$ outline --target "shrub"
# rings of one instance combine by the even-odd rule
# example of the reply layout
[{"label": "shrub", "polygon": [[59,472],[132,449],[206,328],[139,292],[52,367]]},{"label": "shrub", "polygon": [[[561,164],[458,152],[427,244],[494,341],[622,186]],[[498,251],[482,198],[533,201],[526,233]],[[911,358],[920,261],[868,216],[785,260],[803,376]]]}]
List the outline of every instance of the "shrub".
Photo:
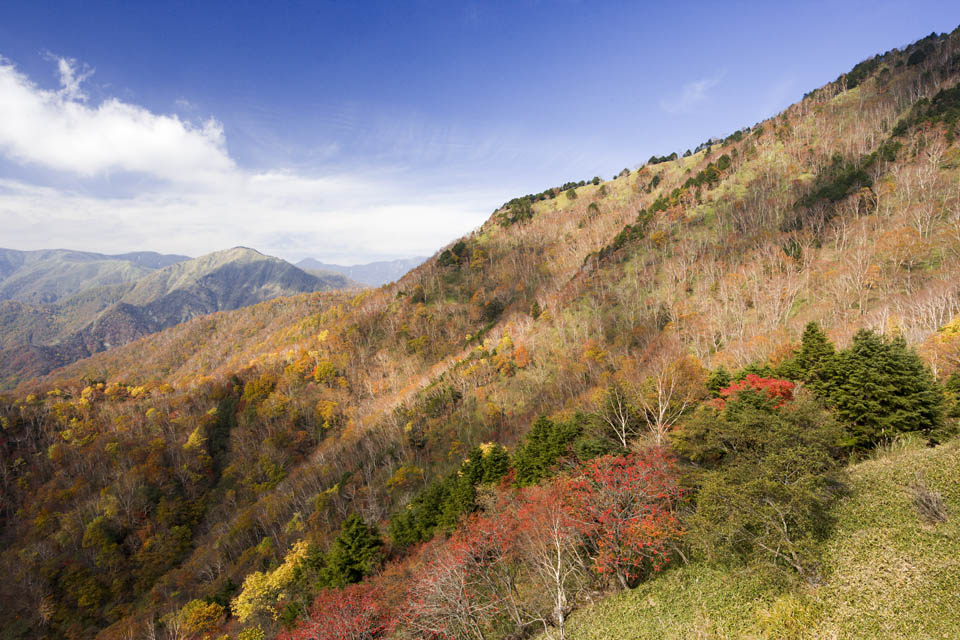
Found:
[{"label": "shrub", "polygon": [[861,188],[866,187],[871,187],[873,183],[871,178],[860,164],[846,161],[838,154],[833,157],[831,165],[818,177],[813,191],[800,201],[805,206],[810,206],[820,200],[826,200],[830,202],[837,202]]},{"label": "shrub", "polygon": [[676,435],[676,450],[692,465],[691,482],[697,489],[695,514],[690,520],[690,535],[695,547],[711,559],[736,558],[766,562],[791,568],[811,580],[817,579],[817,542],[825,537],[830,525],[829,508],[837,492],[840,469],[835,453],[840,430],[829,414],[808,396],[783,404],[763,391],[748,385],[731,395],[721,411],[705,407]]},{"label": "shrub", "polygon": [[528,197],[512,199],[508,204],[507,210],[499,215],[499,224],[503,227],[508,227],[514,224],[524,222],[531,219],[534,214],[532,206],[532,199]]},{"label": "shrub", "polygon": [[341,590],[335,589],[324,589],[319,592],[310,610],[309,618],[292,631],[280,634],[277,640],[343,640],[348,639],[369,640],[389,636],[396,624],[396,613],[386,604],[383,591],[367,582],[351,585]]},{"label": "shrub", "polygon": [[731,374],[721,365],[709,373],[707,381],[707,387],[713,397],[716,398],[721,398],[721,390],[729,386],[733,380]]},{"label": "shrub", "polygon": [[925,521],[931,524],[935,524],[947,521],[946,508],[940,493],[929,489],[918,474],[914,481],[907,489],[913,505],[917,511]]},{"label": "shrub", "polygon": [[750,373],[744,379],[734,382],[719,391],[720,397],[714,401],[714,407],[723,408],[726,404],[726,399],[732,396],[738,396],[742,391],[749,389],[765,395],[773,404],[773,408],[780,408],[788,402],[793,399],[793,390],[795,386],[791,381],[774,378],[766,378]]},{"label": "shrub", "polygon": [[908,58],[906,62],[907,66],[914,66],[923,63],[926,59],[928,55],[927,51],[922,48],[919,48],[911,54]]},{"label": "shrub", "polygon": [[860,84],[878,67],[880,60],[880,56],[876,56],[868,60],[863,61],[854,66],[846,75],[847,85],[848,90],[856,87]]},{"label": "shrub", "polygon": [[304,540],[296,543],[286,555],[282,564],[272,571],[265,573],[256,571],[246,576],[241,592],[231,601],[232,612],[242,623],[260,616],[277,614],[276,605],[283,592],[296,578],[296,568],[308,555],[308,545]]},{"label": "shrub", "polygon": [[190,635],[200,635],[213,631],[226,619],[226,608],[215,602],[208,603],[201,600],[193,600],[184,606],[180,613],[185,631]]},{"label": "shrub", "polygon": [[266,635],[260,625],[257,625],[243,629],[238,635],[238,640],[265,640]]}]

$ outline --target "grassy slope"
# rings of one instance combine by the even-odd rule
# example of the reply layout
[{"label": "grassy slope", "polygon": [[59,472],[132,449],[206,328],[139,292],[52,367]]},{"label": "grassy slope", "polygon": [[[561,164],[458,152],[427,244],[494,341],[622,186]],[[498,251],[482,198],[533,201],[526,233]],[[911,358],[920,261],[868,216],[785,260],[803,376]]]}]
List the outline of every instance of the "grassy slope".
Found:
[{"label": "grassy slope", "polygon": [[[960,483],[955,482],[960,468],[960,440],[933,449],[912,446],[851,467],[852,493],[837,506],[837,527],[825,546],[825,584],[817,588],[800,585],[784,585],[761,570],[745,568],[728,570],[698,562],[675,568],[630,592],[623,593],[578,612],[570,622],[572,639],[636,638],[960,638],[960,548]],[[919,471],[928,487],[940,492],[947,505],[949,521],[936,525],[925,524],[918,515],[904,489]]]}]

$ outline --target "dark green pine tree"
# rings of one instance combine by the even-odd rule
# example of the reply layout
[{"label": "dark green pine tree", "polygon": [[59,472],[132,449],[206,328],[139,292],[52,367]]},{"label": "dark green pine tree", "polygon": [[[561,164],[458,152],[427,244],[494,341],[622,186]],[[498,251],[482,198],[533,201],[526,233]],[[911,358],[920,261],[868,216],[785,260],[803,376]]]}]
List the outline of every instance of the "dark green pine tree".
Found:
[{"label": "dark green pine tree", "polygon": [[567,423],[561,422],[556,423],[541,415],[534,423],[523,444],[517,448],[514,458],[517,485],[524,486],[535,484],[550,474],[552,468],[569,449],[574,440],[582,433],[582,427],[575,421]]},{"label": "dark green pine tree", "polygon": [[801,341],[800,348],[794,353],[793,357],[781,364],[777,374],[788,379],[805,381],[809,380],[811,374],[821,363],[835,354],[835,348],[817,322],[811,322],[806,325]]},{"label": "dark green pine tree", "polygon": [[727,387],[732,383],[733,379],[729,371],[721,365],[711,371],[708,377],[707,385],[712,397],[719,398],[721,394],[721,390]]},{"label": "dark green pine tree", "polygon": [[359,581],[378,567],[382,559],[382,542],[376,529],[366,524],[359,515],[353,514],[345,520],[337,537],[326,554],[326,566],[321,574],[320,580],[324,586],[342,587]]},{"label": "dark green pine tree", "polygon": [[817,322],[810,322],[806,327],[801,340],[801,347],[796,358],[799,371],[803,379],[807,379],[810,373],[816,369],[821,363],[835,355],[835,348]]},{"label": "dark green pine tree", "polygon": [[492,483],[497,482],[506,475],[509,469],[510,460],[508,451],[501,445],[495,444],[488,449],[484,454],[483,459],[483,476],[481,482],[486,483]]},{"label": "dark green pine tree", "polygon": [[450,486],[449,496],[444,504],[439,522],[441,527],[451,529],[455,527],[460,516],[476,509],[476,485],[482,481],[483,473],[483,451],[478,447],[474,447],[468,457],[462,464],[459,470],[453,473],[448,479]]},{"label": "dark green pine tree", "polygon": [[405,547],[428,540],[433,536],[440,523],[445,504],[450,500],[450,487],[451,483],[448,478],[441,481],[435,481],[427,487],[403,509],[392,517],[389,524],[389,535],[394,544],[401,547]]},{"label": "dark green pine tree", "polygon": [[451,482],[451,489],[448,499],[443,505],[438,522],[438,528],[451,530],[455,528],[459,519],[462,514],[471,512],[475,509],[476,487],[467,477],[461,476]]},{"label": "dark green pine tree", "polygon": [[516,471],[516,480],[518,485],[522,486],[535,483],[547,474],[544,465],[545,451],[548,447],[554,424],[544,416],[540,416],[534,423],[527,435],[524,444],[517,447],[514,457],[514,467]]},{"label": "dark green pine tree", "polygon": [[409,505],[391,518],[389,526],[389,535],[395,545],[405,547],[431,539],[438,530],[454,528],[462,515],[476,510],[476,485],[499,481],[509,470],[510,458],[506,449],[499,445],[493,445],[486,448],[476,447],[458,469],[441,480],[434,481],[411,501]]},{"label": "dark green pine tree", "polygon": [[869,447],[903,433],[919,432],[929,436],[941,427],[943,419],[943,393],[927,366],[913,349],[909,348],[902,337],[887,339],[868,330],[859,330],[849,348],[823,360],[809,376],[811,388],[835,413],[848,432],[843,444],[855,448]]}]

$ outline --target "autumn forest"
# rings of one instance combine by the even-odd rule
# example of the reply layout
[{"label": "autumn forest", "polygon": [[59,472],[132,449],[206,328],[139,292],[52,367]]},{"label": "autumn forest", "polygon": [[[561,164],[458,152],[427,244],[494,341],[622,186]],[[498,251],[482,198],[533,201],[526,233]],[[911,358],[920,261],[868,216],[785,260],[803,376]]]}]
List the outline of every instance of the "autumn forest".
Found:
[{"label": "autumn forest", "polygon": [[960,29],[868,58],[774,117],[604,179],[582,176],[497,206],[486,222],[392,284],[302,293],[201,316],[68,364],[0,394],[0,638],[314,640],[662,637],[949,637],[960,634],[958,566],[960,363]]}]

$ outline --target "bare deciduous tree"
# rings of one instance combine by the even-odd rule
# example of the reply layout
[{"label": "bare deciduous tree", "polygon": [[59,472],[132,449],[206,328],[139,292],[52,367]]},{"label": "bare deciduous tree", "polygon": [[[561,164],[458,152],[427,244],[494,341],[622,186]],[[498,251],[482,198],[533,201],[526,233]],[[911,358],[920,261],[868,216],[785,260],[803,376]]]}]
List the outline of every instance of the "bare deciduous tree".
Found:
[{"label": "bare deciduous tree", "polygon": [[684,350],[678,337],[672,332],[667,332],[651,344],[640,364],[641,370],[635,397],[649,431],[659,446],[680,417],[697,402],[705,396],[706,391],[703,368],[698,361]]}]

